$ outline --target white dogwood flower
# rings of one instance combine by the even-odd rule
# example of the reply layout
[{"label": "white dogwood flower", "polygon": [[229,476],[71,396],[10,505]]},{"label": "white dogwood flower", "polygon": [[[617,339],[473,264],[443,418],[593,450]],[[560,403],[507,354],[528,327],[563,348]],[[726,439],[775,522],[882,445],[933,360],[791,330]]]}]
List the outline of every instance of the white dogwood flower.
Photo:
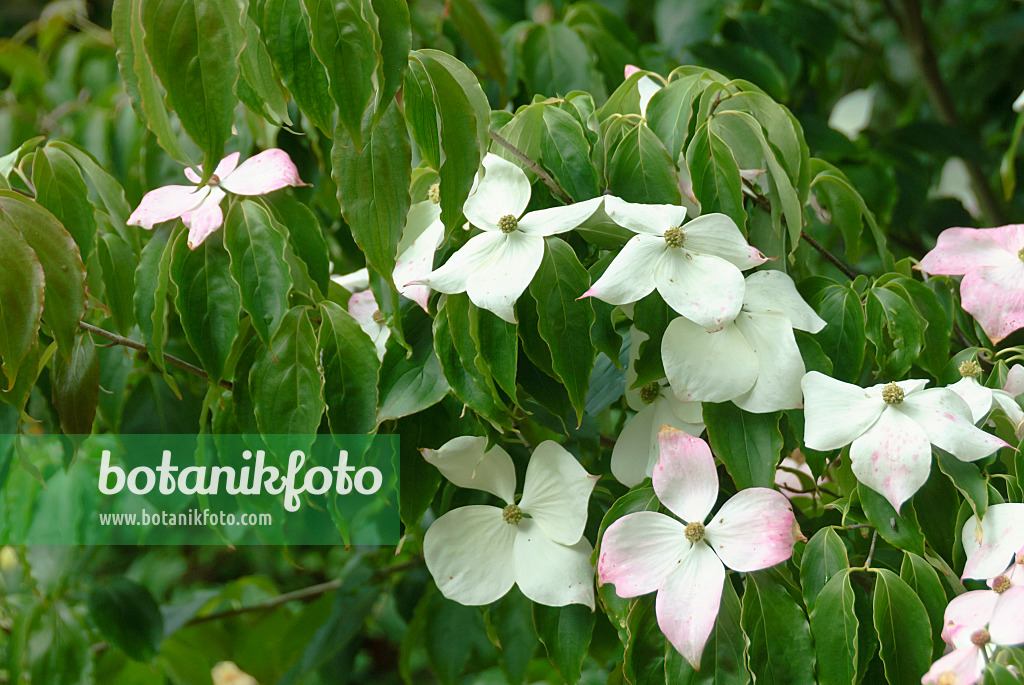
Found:
[{"label": "white dogwood flower", "polygon": [[532,601],[552,607],[575,603],[594,608],[593,569],[590,562],[592,546],[583,535],[588,513],[588,500],[597,481],[564,448],[549,440],[537,446],[527,467],[522,498],[515,503],[516,477],[512,458],[498,445],[485,452],[487,438],[466,436],[453,439],[437,450],[422,449],[423,456],[456,486],[489,492],[504,501],[506,506],[472,505],[451,510],[432,523],[424,536],[423,549],[426,564],[443,596],[465,605],[486,605],[504,596],[514,584]]},{"label": "white dogwood flower", "polygon": [[779,271],[765,270],[747,276],[741,311],[734,320],[716,332],[711,332],[685,318],[676,318],[669,324],[662,341],[662,356],[667,377],[677,398],[682,401],[719,402],[732,401],[742,409],[756,414],[799,407],[801,398],[800,382],[806,370],[792,330],[797,329],[816,333],[826,324],[801,298],[789,276]]},{"label": "white dogwood flower", "polygon": [[762,264],[766,259],[757,249],[748,245],[733,220],[723,214],[706,214],[684,224],[687,211],[683,206],[635,204],[610,196],[605,198],[605,211],[613,221],[638,234],[627,242],[603,274],[583,295],[596,297],[611,304],[620,305],[636,302],[656,289],[668,305],[683,316],[708,330],[718,330],[733,320],[739,312],[743,299],[744,283],[741,271]]},{"label": "white dogwood flower", "polygon": [[981,371],[980,365],[976,361],[970,360],[963,362],[958,366],[962,379],[947,387],[954,391],[967,403],[971,410],[972,419],[976,424],[989,416],[995,408],[1000,409],[1013,424],[1018,437],[1022,437],[1024,430],[1024,412],[1011,394],[1005,390],[988,388],[979,382]]},{"label": "white dogwood flower", "polygon": [[927,380],[913,379],[863,388],[811,371],[803,379],[805,428],[804,432],[805,446],[826,452],[851,444],[850,456],[853,473],[860,482],[884,496],[897,511],[927,480],[931,467],[931,444],[964,461],[976,461],[1007,445],[1004,441],[977,428],[972,422],[970,407],[949,388],[926,388]]},{"label": "white dogwood flower", "polygon": [[613,447],[610,466],[614,477],[629,488],[651,476],[659,454],[658,433],[663,425],[669,425],[693,436],[700,436],[704,429],[702,406],[699,402],[680,402],[667,386],[667,381],[652,381],[638,388],[631,388],[637,378],[635,366],[641,344],[648,339],[648,335],[632,326],[630,355],[625,375],[625,393],[628,405],[637,413],[626,422]]},{"label": "white dogwood flower", "polygon": [[506,321],[516,323],[514,305],[536,274],[543,257],[546,236],[563,233],[575,228],[591,216],[604,199],[600,197],[569,205],[524,213],[531,198],[531,183],[522,169],[496,155],[488,154],[483,161],[484,175],[465,203],[463,211],[470,223],[483,231],[472,238],[441,266],[419,281],[438,291],[448,294],[466,292],[474,305],[491,311]]}]

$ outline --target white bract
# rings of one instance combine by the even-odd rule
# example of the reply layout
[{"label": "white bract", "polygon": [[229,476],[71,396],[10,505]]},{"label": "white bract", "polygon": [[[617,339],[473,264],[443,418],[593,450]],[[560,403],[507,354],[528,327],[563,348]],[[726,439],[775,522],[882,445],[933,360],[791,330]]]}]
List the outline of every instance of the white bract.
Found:
[{"label": "white bract", "polygon": [[805,430],[805,445],[812,449],[828,451],[850,444],[850,458],[854,474],[861,483],[882,494],[897,511],[927,480],[931,466],[931,444],[946,451],[965,462],[980,459],[1007,445],[1004,441],[977,428],[972,422],[970,408],[958,395],[948,388],[925,388],[928,381],[917,379],[875,385],[866,389],[811,371],[803,379]]},{"label": "white bract", "polygon": [[594,609],[592,547],[584,536],[589,498],[598,477],[589,475],[571,454],[550,440],[538,445],[528,464],[522,498],[515,503],[516,475],[511,457],[498,445],[485,452],[486,437],[464,437],[453,439],[437,450],[421,450],[425,458],[456,486],[487,491],[504,501],[506,506],[470,505],[447,512],[429,527],[422,542],[426,564],[443,596],[465,605],[486,605],[504,596],[514,584],[532,601],[554,607],[577,602]]},{"label": "white bract", "polygon": [[676,318],[669,325],[662,340],[662,357],[667,377],[679,401],[718,402],[732,401],[747,412],[760,413],[799,407],[801,398],[800,382],[805,372],[805,366],[793,333],[794,329],[817,333],[826,324],[800,297],[790,277],[780,271],[766,270],[751,274],[746,278],[741,310],[736,318],[718,331],[711,332],[685,318]]},{"label": "white bract", "polygon": [[472,238],[443,265],[418,281],[438,291],[449,294],[466,292],[474,305],[491,311],[508,322],[515,323],[514,305],[536,274],[543,257],[545,244],[544,237],[570,231],[588,219],[604,199],[600,197],[566,206],[538,210],[524,214],[531,197],[530,182],[522,169],[496,155],[488,154],[483,161],[484,175],[464,205],[463,212],[470,223],[483,231]]},{"label": "white bract", "polygon": [[[395,267],[393,271],[393,281],[401,294],[415,302],[426,311],[430,290],[429,286],[417,284],[429,275],[433,268],[433,255],[444,239],[444,226],[440,219],[440,206],[433,198],[411,206],[399,244]],[[436,196],[432,188],[432,195]]]},{"label": "white bract", "polygon": [[648,335],[631,326],[631,341],[630,356],[625,376],[627,404],[637,413],[627,421],[614,445],[610,465],[612,474],[619,482],[631,487],[652,475],[659,453],[658,434],[663,425],[669,425],[693,436],[699,436],[704,430],[701,404],[697,402],[681,403],[663,381],[652,381],[639,388],[631,388],[637,377],[635,366],[641,344],[648,339]]},{"label": "white bract", "polygon": [[637,233],[621,250],[600,278],[583,294],[617,305],[636,302],[656,289],[668,305],[680,314],[708,330],[718,330],[736,317],[743,302],[744,283],[741,271],[765,262],[766,258],[756,249],[747,244],[734,222],[725,214],[707,214],[684,224],[687,210],[682,206],[634,204],[609,195],[605,200],[605,211],[611,219],[621,226]]},{"label": "white bract", "polygon": [[369,287],[369,277],[368,270],[364,268],[348,274],[331,276],[332,281],[353,293],[348,300],[348,312],[374,343],[378,358],[382,360],[386,349],[386,343],[390,335],[390,330],[387,325],[385,316],[381,312],[373,294]]},{"label": "white bract", "polygon": [[1014,560],[1016,555],[1024,546],[1024,503],[1006,503],[989,506],[984,513],[980,525],[976,516],[971,516],[965,523],[961,533],[961,539],[967,558],[962,577],[981,580],[990,579],[1003,572]]},{"label": "white bract", "polygon": [[1022,427],[1024,427],[1024,412],[1010,393],[1004,390],[988,388],[979,382],[981,371],[980,366],[974,361],[965,361],[958,366],[962,379],[948,387],[962,398],[970,407],[973,421],[977,423],[987,418],[995,408],[999,408],[1013,424],[1018,437],[1022,437]]}]

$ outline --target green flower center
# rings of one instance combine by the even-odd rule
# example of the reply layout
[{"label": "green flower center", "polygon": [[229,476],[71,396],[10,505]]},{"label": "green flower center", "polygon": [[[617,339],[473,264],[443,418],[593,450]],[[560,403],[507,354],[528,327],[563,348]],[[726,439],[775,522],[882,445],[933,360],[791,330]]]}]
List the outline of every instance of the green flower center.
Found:
[{"label": "green flower center", "polygon": [[660,396],[660,386],[656,381],[652,381],[641,387],[639,393],[640,400],[646,405],[652,404]]},{"label": "green flower center", "polygon": [[977,361],[972,360],[968,360],[961,363],[958,368],[961,377],[979,378],[981,374],[981,368]]},{"label": "green flower center", "polygon": [[430,201],[435,204],[439,204],[440,198],[439,183],[433,183],[428,190],[427,196]]},{"label": "green flower center", "polygon": [[987,644],[991,641],[991,637],[989,631],[985,629],[981,629],[974,632],[971,636],[971,642],[978,646],[983,646]]},{"label": "green flower center", "polygon": [[517,525],[522,520],[523,516],[521,509],[516,504],[509,504],[502,510],[502,517],[504,522],[511,525]]},{"label": "green flower center", "polygon": [[1011,587],[1011,581],[1006,575],[999,575],[993,580],[992,589],[996,594],[1001,594]]},{"label": "green flower center", "polygon": [[681,227],[675,226],[666,230],[664,234],[664,240],[669,247],[678,248],[683,247],[685,240],[685,233]]},{"label": "green flower center", "polygon": [[498,220],[497,224],[500,230],[505,234],[509,234],[518,229],[518,219],[513,215],[509,214],[504,216],[503,216]]},{"label": "green flower center", "polygon": [[374,322],[378,324],[383,324],[385,321],[385,316],[379,309],[373,312],[371,317]]},{"label": "green flower center", "polygon": [[903,389],[898,386],[895,382],[891,382],[882,389],[882,398],[885,403],[894,405],[902,403],[905,395]]},{"label": "green flower center", "polygon": [[1024,247],[1023,247],[1018,251],[1018,256],[1021,261],[1024,261]]},{"label": "green flower center", "polygon": [[705,528],[703,524],[699,522],[690,522],[685,529],[685,538],[692,543],[696,543],[702,541],[705,536]]}]

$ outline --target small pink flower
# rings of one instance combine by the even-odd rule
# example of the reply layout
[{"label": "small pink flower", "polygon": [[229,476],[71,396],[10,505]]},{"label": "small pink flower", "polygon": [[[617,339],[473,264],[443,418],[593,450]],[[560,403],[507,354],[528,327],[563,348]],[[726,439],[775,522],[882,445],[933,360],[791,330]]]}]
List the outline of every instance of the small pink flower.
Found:
[{"label": "small pink flower", "polygon": [[960,292],[963,309],[973,316],[993,342],[998,342],[1014,331],[1024,327],[1024,223],[987,229],[950,228],[940,233],[936,247],[924,256],[917,268],[929,274],[938,275],[963,275]]},{"label": "small pink flower", "polygon": [[[180,217],[189,230],[188,245],[193,250],[224,223],[220,204],[227,192],[249,196],[263,195],[285,187],[307,185],[300,179],[296,168],[287,153],[279,149],[270,149],[256,155],[238,165],[239,152],[235,152],[222,159],[206,186],[169,185],[148,192],[126,223],[151,230],[156,224]],[[184,173],[189,180],[198,185],[202,177],[194,170],[186,168]]]},{"label": "small pink flower", "polygon": [[695,669],[699,669],[701,656],[719,611],[726,566],[742,573],[771,567],[790,558],[795,542],[802,539],[788,500],[779,492],[765,488],[748,488],[737,493],[708,520],[720,490],[714,460],[706,442],[666,425],[659,434],[659,459],[653,471],[653,487],[661,503],[683,521],[654,511],[634,512],[615,521],[604,533],[598,565],[600,583],[614,583],[616,594],[626,599],[656,591],[656,614],[659,626],[670,642]]}]

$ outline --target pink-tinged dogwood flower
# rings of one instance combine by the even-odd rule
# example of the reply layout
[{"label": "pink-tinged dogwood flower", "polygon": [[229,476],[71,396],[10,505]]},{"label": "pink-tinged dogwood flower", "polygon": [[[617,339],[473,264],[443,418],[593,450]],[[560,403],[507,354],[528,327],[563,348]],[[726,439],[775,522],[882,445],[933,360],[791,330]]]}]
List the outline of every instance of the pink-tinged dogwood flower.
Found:
[{"label": "pink-tinged dogwood flower", "polygon": [[963,461],[972,461],[982,458],[1007,445],[1004,441],[981,430],[973,424],[969,406],[949,388],[925,388],[927,380],[909,380],[876,385],[866,389],[811,371],[803,379],[805,427],[804,432],[805,445],[812,449],[830,451],[851,444],[850,455],[854,474],[861,483],[882,494],[897,511],[927,480],[931,467],[931,444],[946,451]]},{"label": "pink-tinged dogwood flower", "polygon": [[1003,388],[1004,391],[1015,397],[1024,394],[1024,365],[1016,364],[1008,370],[1006,382]]},{"label": "pink-tinged dogwood flower", "polygon": [[996,646],[1011,646],[1024,643],[1024,587],[1004,584],[999,589],[971,591],[958,596],[951,601],[947,607],[944,618],[943,639],[955,649],[936,661],[922,679],[923,684],[945,685],[951,683],[957,685],[972,685],[980,680],[986,663],[992,655]]},{"label": "pink-tinged dogwood flower", "polygon": [[430,287],[418,283],[428,276],[433,269],[433,256],[444,240],[444,226],[440,219],[439,195],[436,184],[430,189],[430,199],[413,205],[410,209],[398,248],[398,253],[393,274],[393,281],[401,294],[417,303],[420,307],[427,311]]},{"label": "pink-tinged dogwood flower", "polygon": [[627,421],[614,445],[610,464],[612,474],[619,482],[631,487],[651,476],[659,453],[658,433],[663,425],[670,425],[694,436],[699,436],[705,428],[702,416],[702,405],[697,402],[681,403],[667,386],[667,381],[652,381],[638,388],[631,388],[637,377],[635,366],[641,344],[648,339],[647,334],[631,326],[631,343],[630,356],[625,375],[626,387],[625,393],[628,405],[637,413]]},{"label": "pink-tinged dogwood flower", "polygon": [[679,401],[721,402],[732,401],[744,411],[762,413],[799,407],[801,399],[800,382],[806,370],[793,331],[798,329],[816,333],[826,324],[800,297],[791,278],[780,271],[766,270],[753,273],[746,278],[739,315],[719,330],[711,332],[683,317],[674,319],[666,329],[662,342],[662,356],[667,377]]},{"label": "pink-tinged dogwood flower", "polygon": [[1004,572],[1024,545],[1024,503],[1006,503],[989,506],[983,515],[980,525],[976,516],[971,516],[965,523],[961,533],[961,539],[967,558],[962,577],[966,579],[988,580]]},{"label": "pink-tinged dogwood flower", "polygon": [[386,349],[386,343],[390,335],[390,330],[387,325],[386,318],[380,310],[373,294],[369,287],[369,272],[364,268],[348,274],[338,275],[331,275],[331,280],[352,293],[348,301],[348,312],[374,343],[378,358],[382,360]]},{"label": "pink-tinged dogwood flower", "polygon": [[683,206],[635,204],[610,196],[605,198],[605,211],[614,222],[638,234],[627,242],[600,278],[582,296],[592,296],[614,305],[636,302],[656,289],[668,305],[681,315],[708,330],[718,330],[736,318],[743,301],[744,283],[741,271],[768,261],[757,249],[748,245],[732,219],[723,214],[706,214],[684,224],[687,212]]},{"label": "pink-tinged dogwood flower", "polygon": [[976,424],[989,416],[995,408],[1000,409],[1013,424],[1018,437],[1022,437],[1022,429],[1024,429],[1024,413],[1012,394],[1004,390],[989,388],[981,384],[979,380],[981,373],[980,365],[976,361],[970,360],[963,362],[958,366],[962,379],[947,387],[954,391],[967,403],[971,410],[972,419]]},{"label": "pink-tinged dogwood flower", "polygon": [[788,500],[779,492],[765,488],[748,488],[737,493],[713,516],[709,516],[720,491],[714,460],[706,443],[679,430],[665,426],[659,436],[661,454],[653,473],[653,487],[661,503],[681,520],[653,511],[631,513],[613,522],[603,535],[598,566],[599,582],[614,584],[616,594],[626,599],[656,591],[656,617],[663,634],[694,668],[699,668],[701,657],[719,610],[726,567],[742,572],[756,571],[783,562],[791,556],[795,542],[803,539]]},{"label": "pink-tinged dogwood flower", "polygon": [[998,342],[1014,331],[1024,326],[1024,225],[1018,224],[988,229],[948,228],[939,235],[936,247],[924,256],[917,268],[929,274],[938,275],[963,275],[960,290],[962,307],[975,318],[992,341]]},{"label": "pink-tinged dogwood flower", "polygon": [[589,475],[574,457],[553,441],[542,442],[534,451],[527,468],[522,499],[515,503],[516,477],[512,458],[498,445],[485,452],[487,440],[482,437],[458,437],[436,450],[422,449],[423,456],[456,486],[487,491],[504,501],[506,506],[471,505],[449,511],[428,527],[423,543],[425,562],[443,596],[465,605],[485,605],[503,597],[514,584],[532,601],[554,607],[574,603],[594,607],[593,567],[590,562],[592,547],[583,534],[587,519],[588,501],[598,477]]},{"label": "pink-tinged dogwood flower", "polygon": [[472,238],[441,266],[419,281],[438,291],[449,294],[465,292],[476,306],[489,310],[510,323],[516,323],[514,305],[536,274],[544,254],[545,237],[570,231],[588,219],[604,199],[600,197],[573,204],[525,213],[531,197],[531,186],[524,170],[496,155],[489,154],[483,159],[484,175],[464,205],[463,212],[470,223],[483,231]]},{"label": "pink-tinged dogwood flower", "polygon": [[[222,159],[205,186],[168,185],[148,192],[126,223],[151,230],[156,224],[180,217],[189,231],[188,244],[193,250],[224,223],[220,204],[227,192],[249,196],[263,195],[288,186],[309,185],[302,182],[295,167],[287,153],[279,149],[272,149],[261,152],[238,165],[240,153],[235,152]],[[198,184],[202,177],[192,169],[187,167],[184,173],[192,183]]]}]

